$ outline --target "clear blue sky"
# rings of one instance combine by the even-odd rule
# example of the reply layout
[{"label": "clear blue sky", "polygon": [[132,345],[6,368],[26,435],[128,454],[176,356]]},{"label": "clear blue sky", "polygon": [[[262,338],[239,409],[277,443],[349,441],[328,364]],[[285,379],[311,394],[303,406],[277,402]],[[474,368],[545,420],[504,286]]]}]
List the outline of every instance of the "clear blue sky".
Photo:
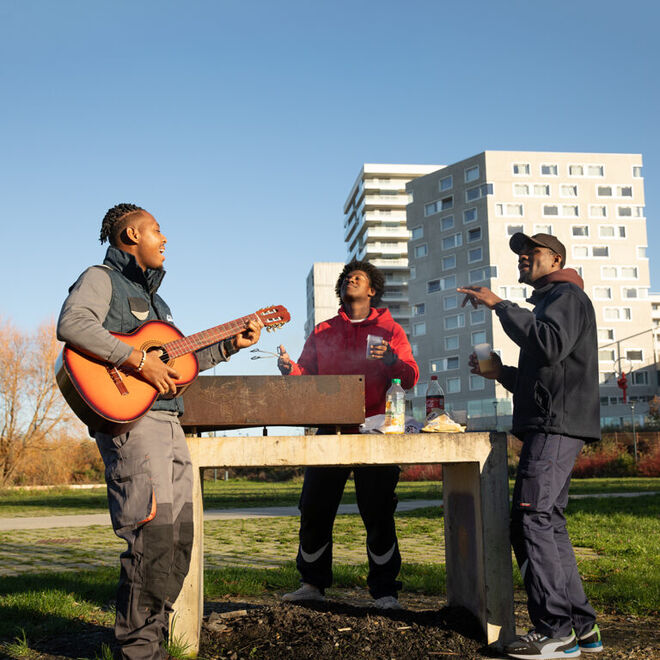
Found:
[{"label": "clear blue sky", "polygon": [[[660,179],[658,5],[654,2],[591,0],[546,2],[483,0],[470,2],[366,0],[300,1],[60,1],[2,0],[0,7],[0,213],[2,295],[0,313],[27,330],[56,315],[68,287],[88,264],[101,262],[104,252],[97,239],[101,218],[112,204],[130,200],[152,211],[169,239],[163,294],[174,310],[176,324],[189,334],[275,302],[288,306],[295,320],[276,335],[266,335],[260,346],[271,350],[282,340],[296,358],[301,348],[305,313],[305,277],[313,261],[344,261],[342,205],[362,162],[451,163],[487,149],[623,152],[643,153],[652,290],[660,290],[658,183]],[[238,355],[221,373],[275,373],[274,361],[249,361],[249,355]]]}]

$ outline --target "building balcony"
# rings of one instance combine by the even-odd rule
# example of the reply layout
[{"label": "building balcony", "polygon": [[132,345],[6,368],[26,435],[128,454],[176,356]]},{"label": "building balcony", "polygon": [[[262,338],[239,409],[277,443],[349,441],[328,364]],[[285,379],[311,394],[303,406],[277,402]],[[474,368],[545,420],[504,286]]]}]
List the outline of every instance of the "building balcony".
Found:
[{"label": "building balcony", "polygon": [[410,237],[410,233],[406,226],[402,225],[400,226],[392,227],[376,226],[367,228],[366,238],[368,241],[376,239],[381,239],[390,240],[399,239],[407,242]]},{"label": "building balcony", "polygon": [[408,259],[406,258],[394,258],[390,259],[386,258],[374,258],[369,260],[373,265],[384,271],[395,270],[409,270]]},{"label": "building balcony", "polygon": [[404,194],[380,195],[374,194],[375,195],[367,194],[364,199],[365,208],[376,207],[388,207],[404,209],[408,203],[408,196]]}]

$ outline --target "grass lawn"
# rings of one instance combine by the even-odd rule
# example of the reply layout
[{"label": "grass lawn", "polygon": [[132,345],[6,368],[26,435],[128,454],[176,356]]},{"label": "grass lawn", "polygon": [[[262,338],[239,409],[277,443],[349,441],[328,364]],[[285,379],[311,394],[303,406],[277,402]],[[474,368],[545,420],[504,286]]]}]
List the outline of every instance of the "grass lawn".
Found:
[{"label": "grass lawn", "polygon": [[[0,490],[0,517],[21,517],[76,514],[103,513],[107,510],[105,487],[81,490],[59,487],[46,490]],[[227,481],[205,481],[204,508],[211,509],[297,505],[303,480],[274,483],[269,483],[235,479]],[[596,478],[592,479],[575,479],[571,486],[571,494],[660,491],[660,478]],[[401,482],[397,489],[399,500],[436,499],[442,498],[442,482]],[[353,481],[348,481],[343,503],[355,503],[355,494]]]},{"label": "grass lawn", "polygon": [[[4,558],[4,570],[20,566],[22,573],[0,577],[0,640],[10,642],[24,633],[28,641],[67,631],[76,631],[83,623],[94,626],[111,626],[114,614],[107,604],[112,600],[118,572],[117,557],[124,545],[107,527],[99,526],[84,529],[24,530],[0,533],[0,552]],[[578,561],[588,595],[597,610],[636,615],[658,615],[660,611],[660,494],[630,499],[589,499],[570,502],[567,513],[568,525],[574,545],[595,551],[585,555],[578,552]],[[205,522],[206,541],[205,597],[210,598],[285,591],[299,582],[293,561],[297,544],[297,519],[289,517]],[[442,511],[438,508],[426,508],[396,515],[403,561],[402,578],[405,591],[432,594],[444,594],[445,574],[442,551]],[[343,515],[337,518],[335,529],[335,583],[337,587],[365,586],[367,569],[364,553],[364,529],[358,515]],[[43,563],[26,564],[33,555],[46,550],[51,554]],[[518,587],[522,586],[517,568],[513,576]]]}]

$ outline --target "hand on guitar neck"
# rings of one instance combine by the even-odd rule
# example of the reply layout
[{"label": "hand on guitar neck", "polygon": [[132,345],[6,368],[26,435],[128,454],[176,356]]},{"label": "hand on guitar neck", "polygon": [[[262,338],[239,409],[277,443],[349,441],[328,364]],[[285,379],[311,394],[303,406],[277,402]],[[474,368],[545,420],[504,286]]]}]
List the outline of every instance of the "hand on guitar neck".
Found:
[{"label": "hand on guitar neck", "polygon": [[[162,351],[158,350],[148,351],[141,370],[140,375],[162,394],[176,393],[177,386],[174,380],[179,378],[178,371],[164,363],[160,358]],[[231,338],[235,351],[251,346],[259,340],[263,324],[260,319],[249,321],[244,331]],[[142,351],[134,349],[124,364],[136,370],[143,359]]]}]

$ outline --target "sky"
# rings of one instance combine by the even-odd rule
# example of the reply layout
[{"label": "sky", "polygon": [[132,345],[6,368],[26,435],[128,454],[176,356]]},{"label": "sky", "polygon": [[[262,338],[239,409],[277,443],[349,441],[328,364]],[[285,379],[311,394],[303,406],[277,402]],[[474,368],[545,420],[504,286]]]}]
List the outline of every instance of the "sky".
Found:
[{"label": "sky", "polygon": [[[658,183],[660,179],[658,3],[647,1],[576,0],[545,3],[522,0],[416,0],[250,1],[0,0],[0,222],[2,290],[0,316],[28,332],[57,316],[68,288],[88,265],[102,262],[105,251],[97,239],[105,210],[119,202],[134,202],[154,214],[168,239],[162,295],[173,310],[175,323],[187,335],[276,303],[287,306],[293,318],[289,325],[259,342],[264,351],[283,343],[295,359],[301,351],[306,314],[305,279],[314,261],[345,261],[342,206],[363,162],[452,163],[485,150],[529,150],[642,153],[643,157],[652,291],[660,291]],[[275,360],[253,360],[246,350],[217,368],[217,374],[275,374]]]}]

